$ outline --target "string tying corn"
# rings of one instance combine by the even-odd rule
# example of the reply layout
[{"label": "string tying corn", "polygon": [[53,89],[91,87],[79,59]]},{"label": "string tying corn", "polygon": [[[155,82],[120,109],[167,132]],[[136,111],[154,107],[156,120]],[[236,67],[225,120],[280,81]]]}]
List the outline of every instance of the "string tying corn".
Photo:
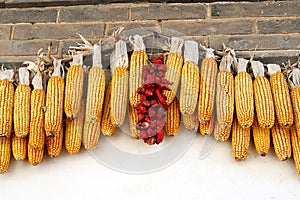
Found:
[{"label": "string tying corn", "polygon": [[199,89],[199,78],[198,59],[199,61],[198,45],[199,44],[194,41],[185,41],[184,46],[185,44],[184,55],[184,60],[185,58],[184,64],[182,70],[181,82],[180,99],[180,110],[182,114],[190,115],[194,114],[197,104],[198,95]]},{"label": "string tying corn", "polygon": [[167,70],[165,74],[165,78],[171,83],[170,86],[170,91],[166,90],[163,91],[163,93],[167,98],[166,100],[167,104],[170,104],[176,96],[177,90],[178,89],[180,80],[183,63],[182,50],[184,40],[176,37],[172,37],[171,40],[171,44],[170,53],[167,58],[166,62]]},{"label": "string tying corn", "polygon": [[272,128],[275,122],[275,110],[274,105],[271,88],[269,80],[265,77],[263,64],[259,61],[255,61],[251,60],[250,62],[255,79],[253,83],[254,91],[255,108],[256,112],[257,119],[260,126],[260,127],[265,128]]},{"label": "string tying corn", "polygon": [[[200,122],[200,123],[210,124],[209,122],[213,114],[214,105],[215,103],[216,81],[218,69],[217,67],[217,63],[214,56],[214,49],[209,48],[207,49],[206,50],[206,56],[203,60],[201,65],[200,76],[200,89],[199,93],[198,110],[198,118]],[[200,125],[200,132],[201,130],[201,124]]]},{"label": "string tying corn", "polygon": [[30,84],[29,77],[29,72],[26,67],[22,67],[18,69],[19,75],[19,84],[16,89],[15,93],[14,102],[14,115],[13,113],[14,121],[14,127],[15,135],[18,137],[25,137],[28,135],[30,126],[30,105],[31,89],[29,85]]},{"label": "string tying corn", "polygon": [[114,52],[111,55],[111,71],[112,75],[111,98],[111,118],[112,118],[111,122],[113,122],[116,126],[120,127],[123,123],[125,119],[128,101],[128,77],[129,79],[128,70],[128,58],[126,44],[124,41],[121,40],[116,43],[116,47]]},{"label": "string tying corn", "polygon": [[102,110],[104,98],[105,90],[106,78],[104,70],[102,69],[103,67],[101,63],[101,49],[100,45],[95,44],[93,52],[93,67],[89,70],[88,77],[88,88],[86,102],[85,116],[84,129],[83,138],[83,142],[85,149],[92,149],[96,148],[100,135],[101,128],[101,124]]}]

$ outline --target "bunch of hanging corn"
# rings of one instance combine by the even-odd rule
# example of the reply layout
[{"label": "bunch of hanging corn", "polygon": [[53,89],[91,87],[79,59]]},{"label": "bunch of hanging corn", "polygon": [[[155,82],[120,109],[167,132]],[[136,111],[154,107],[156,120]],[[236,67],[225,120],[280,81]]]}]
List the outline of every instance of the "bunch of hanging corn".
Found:
[{"label": "bunch of hanging corn", "polygon": [[286,128],[290,127],[293,123],[293,109],[290,97],[288,85],[287,81],[284,75],[281,71],[280,66],[275,64],[269,64],[267,65],[269,76],[270,74],[270,81],[271,89],[273,96],[274,103],[276,115],[279,125]]},{"label": "bunch of hanging corn", "polygon": [[101,63],[101,49],[100,45],[96,44],[95,43],[93,53],[93,67],[89,70],[88,77],[88,84],[86,102],[85,116],[84,125],[83,142],[85,149],[92,149],[96,148],[100,135],[101,128],[101,124],[102,110],[104,98],[105,90],[106,78],[104,70],[102,69],[103,67]]},{"label": "bunch of hanging corn", "polygon": [[51,76],[48,81],[47,87],[46,100],[45,122],[45,126],[46,136],[49,136],[54,137],[61,132],[61,128],[63,124],[63,115],[64,93],[64,78],[62,77],[61,70],[63,67],[61,63],[61,60],[53,60],[54,70]]},{"label": "bunch of hanging corn", "polygon": [[199,71],[198,64],[199,56],[198,43],[194,41],[185,41],[184,45],[184,64],[182,70],[181,82],[180,95],[180,110],[182,114],[187,116],[190,115],[194,114],[196,109],[199,90]]},{"label": "bunch of hanging corn", "polygon": [[272,138],[274,147],[275,153],[278,159],[283,161],[286,160],[291,157],[291,153],[292,149],[291,145],[290,130],[287,128],[285,128],[280,125],[279,126],[279,122],[275,122],[275,123],[271,130],[272,134]]},{"label": "bunch of hanging corn", "polygon": [[68,120],[76,119],[81,109],[81,102],[83,94],[84,77],[83,60],[83,54],[73,55],[73,59],[67,72],[66,79],[65,93],[64,104],[64,110]]},{"label": "bunch of hanging corn", "polygon": [[239,124],[242,128],[248,128],[252,125],[254,118],[254,101],[253,86],[252,79],[249,73],[246,72],[249,60],[243,59],[238,59],[237,72],[237,74],[234,81],[235,85],[234,87],[235,91],[235,106],[237,115],[237,119]]},{"label": "bunch of hanging corn", "polygon": [[47,135],[46,142],[48,155],[51,157],[55,157],[59,156],[62,149],[63,137],[63,121],[64,87],[64,80],[61,74],[61,70],[63,67],[60,60],[54,60],[53,65],[54,63],[54,71],[52,75],[48,81],[46,99],[45,125],[46,137]]},{"label": "bunch of hanging corn", "polygon": [[133,41],[130,37],[131,44],[133,45],[134,49],[132,56],[131,54],[130,64],[129,89],[129,93],[130,105],[134,106],[135,107],[140,101],[140,96],[137,92],[137,88],[142,87],[143,81],[142,72],[143,66],[148,64],[148,57],[146,53],[146,49],[144,44],[143,39],[140,35],[137,35],[133,36]]},{"label": "bunch of hanging corn", "polygon": [[43,87],[43,78],[41,72],[38,71],[37,73],[32,80],[33,89],[31,93],[31,97],[30,120],[30,128],[28,146],[28,160],[30,164],[35,165],[39,164],[42,161],[44,152],[45,136],[44,124],[45,120],[45,114],[44,110],[46,98],[46,94],[45,91]]},{"label": "bunch of hanging corn", "polygon": [[294,119],[295,125],[297,129],[300,128],[300,69],[296,68],[294,68],[289,72],[288,77],[288,81],[291,91],[290,89],[290,94],[293,108],[294,114]]},{"label": "bunch of hanging corn", "polygon": [[167,135],[171,136],[175,136],[178,134],[180,126],[180,115],[179,102],[177,98],[176,97],[172,100],[174,101],[168,106],[166,118],[165,129]]},{"label": "bunch of hanging corn", "polygon": [[165,78],[171,83],[170,86],[170,91],[166,90],[163,91],[163,93],[167,98],[166,100],[167,104],[171,104],[171,103],[176,96],[177,90],[179,85],[181,74],[183,64],[182,49],[184,41],[185,40],[176,37],[172,37],[171,40],[171,45],[170,52],[167,58],[166,62],[167,70],[165,74]]},{"label": "bunch of hanging corn", "polygon": [[233,121],[234,107],[234,78],[231,70],[231,66],[236,63],[235,58],[235,54],[234,50],[228,48],[224,50],[224,54],[220,63],[219,70],[217,77],[216,94],[216,109],[218,125],[219,126],[223,129],[231,126]]},{"label": "bunch of hanging corn", "polygon": [[[105,94],[105,98],[103,110],[103,114],[101,122],[101,129],[102,133],[106,136],[111,136],[114,132],[116,127],[112,122],[111,112],[111,108],[112,104],[111,104],[112,86],[112,81],[110,81],[106,89]],[[125,111],[126,113],[126,108]]]},{"label": "bunch of hanging corn", "polygon": [[124,41],[121,40],[116,43],[116,45],[115,49],[111,55],[111,66],[110,64],[112,76],[111,87],[111,122],[113,122],[116,126],[120,127],[123,123],[125,119],[126,115],[128,100],[128,58],[126,44]]},{"label": "bunch of hanging corn", "polygon": [[[201,124],[200,125],[200,133],[202,129],[203,130],[204,127],[210,127],[208,126],[207,126],[211,120],[213,113],[215,101],[216,81],[218,69],[217,67],[217,63],[214,56],[214,49],[209,48],[207,49],[206,50],[206,56],[203,60],[201,65],[200,76],[200,87],[198,105],[198,118]],[[203,123],[207,125],[202,125],[203,129],[201,127],[202,122]],[[207,131],[203,131],[201,132],[205,132]]]},{"label": "bunch of hanging corn", "polygon": [[265,77],[264,67],[263,65],[260,61],[256,61],[250,60],[251,66],[255,79],[253,83],[254,92],[255,108],[258,124],[263,128],[272,128],[275,122],[275,114],[274,105],[271,88],[269,80]]}]

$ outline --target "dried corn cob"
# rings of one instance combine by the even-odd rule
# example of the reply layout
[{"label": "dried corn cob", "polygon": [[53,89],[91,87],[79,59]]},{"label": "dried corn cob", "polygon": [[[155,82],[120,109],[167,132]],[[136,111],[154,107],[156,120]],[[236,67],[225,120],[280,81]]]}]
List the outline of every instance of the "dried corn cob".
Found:
[{"label": "dried corn cob", "polygon": [[198,130],[199,124],[198,117],[196,113],[192,114],[182,114],[182,120],[185,128],[189,130],[189,131],[196,132]]},{"label": "dried corn cob", "polygon": [[288,75],[289,80],[288,78],[289,85],[291,89],[290,93],[291,97],[292,104],[294,113],[294,119],[295,125],[297,129],[300,128],[300,90],[300,69],[296,68],[295,68],[291,70],[291,71]]},{"label": "dried corn cob", "polygon": [[132,134],[133,138],[138,139],[140,138],[140,130],[137,129],[136,126],[138,122],[138,117],[137,112],[135,108],[133,106],[129,105],[129,114],[130,126],[130,130]]},{"label": "dried corn cob", "polygon": [[204,123],[200,123],[199,128],[201,134],[204,135],[209,135],[213,132],[215,124],[215,119],[214,112],[211,116],[210,120]]},{"label": "dried corn cob", "polygon": [[82,139],[83,126],[84,120],[84,100],[81,100],[81,105],[79,113],[77,113],[77,117],[72,120],[68,120],[66,121],[65,138],[65,147],[69,154],[76,154],[80,151]]},{"label": "dried corn cob", "polygon": [[167,58],[166,62],[167,70],[165,74],[165,78],[171,83],[170,87],[170,91],[166,90],[163,91],[163,93],[167,98],[166,100],[167,104],[170,104],[176,96],[177,90],[178,89],[180,80],[183,63],[182,50],[182,48],[184,40],[176,37],[172,37],[171,40],[171,46],[170,53]]},{"label": "dried corn cob", "polygon": [[217,141],[221,141],[224,142],[228,140],[230,136],[231,130],[231,126],[223,128],[216,122],[215,121],[214,132],[214,136]]},{"label": "dried corn cob", "polygon": [[255,107],[257,118],[259,125],[263,128],[269,128],[273,127],[275,120],[275,115],[274,104],[270,84],[267,78],[265,77],[264,72],[264,67],[262,63],[258,61],[250,61],[253,72],[255,79],[253,84],[254,90]]},{"label": "dried corn cob", "polygon": [[39,149],[34,148],[30,146],[28,146],[28,160],[30,164],[36,166],[34,165],[38,165],[42,160],[43,159],[44,149],[41,150]]},{"label": "dried corn cob", "polygon": [[12,129],[13,115],[14,94],[14,87],[12,82],[14,73],[13,70],[6,70],[1,72],[0,73],[0,137],[10,137]]},{"label": "dried corn cob", "polygon": [[112,123],[111,112],[111,105],[112,85],[112,81],[110,81],[106,89],[105,94],[105,100],[103,110],[103,114],[101,122],[101,129],[102,133],[106,136],[111,136],[115,130],[116,126]]},{"label": "dried corn cob", "polygon": [[55,60],[54,63],[54,71],[48,82],[47,88],[46,101],[45,123],[45,126],[46,136],[54,136],[59,133],[62,126],[63,121],[62,116],[63,118],[64,86],[64,80],[62,76],[61,75],[61,71],[60,71],[62,67],[61,62],[61,60]]},{"label": "dried corn cob", "polygon": [[181,85],[180,96],[180,110],[182,114],[191,115],[194,113],[197,105],[197,102],[199,90],[199,76],[198,59],[199,61],[198,45],[199,44],[194,41],[185,41],[185,49],[184,54],[185,62],[182,69]]},{"label": "dried corn cob", "polygon": [[45,114],[44,110],[46,95],[45,91],[43,88],[42,79],[42,75],[39,71],[35,76],[32,81],[32,84],[34,88],[31,94],[31,104],[30,125],[30,131],[28,145],[32,148],[39,149],[37,150],[42,150],[44,149],[45,139],[45,128],[44,130]]},{"label": "dried corn cob", "polygon": [[[209,122],[213,114],[216,86],[216,79],[218,70],[216,61],[213,53],[214,49],[209,48],[207,49],[206,50],[206,58],[202,60],[200,75],[200,87],[198,105],[198,118],[200,122],[201,123],[211,124]],[[201,131],[201,124],[200,125],[200,133]]]},{"label": "dried corn cob", "polygon": [[259,124],[257,119],[255,119],[252,125],[252,129],[254,141],[255,146],[257,153],[261,156],[266,156],[270,148],[270,129],[268,128],[262,128]]},{"label": "dried corn cob", "polygon": [[287,82],[284,75],[281,72],[280,66],[275,64],[269,64],[267,65],[268,69],[268,72],[270,76],[270,82],[275,108],[276,115],[279,125],[284,127],[286,128],[290,127],[293,123],[293,114],[292,105],[291,101]]},{"label": "dried corn cob", "polygon": [[46,139],[46,143],[48,155],[52,158],[54,157],[58,157],[60,154],[62,149],[63,143],[63,127],[61,126],[60,130],[55,136],[47,137]]},{"label": "dried corn cob", "polygon": [[133,37],[133,41],[130,37],[130,40],[134,48],[134,51],[131,57],[130,63],[129,92],[130,105],[134,106],[135,107],[140,101],[140,96],[137,92],[137,89],[142,86],[143,82],[142,73],[142,68],[143,66],[148,64],[148,57],[146,53],[146,49],[141,36],[140,35],[136,35]]},{"label": "dried corn cob", "polygon": [[235,119],[232,126],[232,152],[234,157],[237,161],[241,161],[246,159],[248,154],[248,150],[250,142],[250,127],[248,128],[242,128],[239,124],[237,119]]},{"label": "dried corn cob", "polygon": [[179,102],[177,98],[175,97],[173,100],[173,101],[168,107],[166,118],[165,129],[167,135],[171,136],[175,136],[178,134],[180,126],[180,115]]},{"label": "dried corn cob", "polygon": [[19,80],[20,82],[16,89],[14,99],[14,112],[13,116],[14,120],[14,127],[15,135],[18,137],[25,137],[29,134],[30,122],[30,105],[31,89],[29,85],[30,84],[29,79],[29,72],[26,67],[22,67],[18,69],[19,75]]},{"label": "dried corn cob", "polygon": [[111,118],[112,118],[111,122],[113,122],[116,126],[120,127],[123,123],[125,119],[128,101],[128,58],[126,44],[124,41],[121,40],[116,43],[116,47],[114,52],[111,55],[111,70],[112,74],[111,99]]},{"label": "dried corn cob", "polygon": [[0,173],[3,174],[7,171],[8,168],[10,163],[11,153],[11,138],[9,137],[1,137],[0,140]]},{"label": "dried corn cob", "polygon": [[81,100],[83,95],[84,75],[84,70],[82,66],[83,61],[83,57],[81,53],[77,55],[73,56],[73,60],[70,64],[71,66],[68,70],[66,77],[65,100],[64,98],[64,110],[66,115],[68,119],[75,119],[80,111],[81,104]]},{"label": "dried corn cob", "polygon": [[27,137],[18,137],[14,134],[13,133],[12,142],[12,150],[13,156],[15,160],[20,161],[25,160],[27,153]]},{"label": "dried corn cob", "polygon": [[271,130],[272,134],[272,138],[275,152],[278,159],[283,161],[286,160],[291,157],[291,147],[290,134],[290,130],[279,125],[278,121],[277,123],[275,123]]},{"label": "dried corn cob", "polygon": [[237,119],[239,124],[242,128],[248,128],[252,125],[254,118],[254,102],[253,85],[251,76],[246,72],[247,66],[249,61],[245,59],[239,59],[237,68],[238,74],[236,75],[234,83],[235,83],[235,106],[237,115]]},{"label": "dried corn cob", "polygon": [[229,49],[225,49],[224,53],[225,53],[221,61],[220,66],[220,71],[219,71],[217,76],[216,101],[216,109],[218,125],[222,128],[230,127],[231,126],[233,121],[234,105],[234,79],[231,70],[231,66],[234,62],[235,58],[235,54],[234,51],[228,48]]},{"label": "dried corn cob", "polygon": [[299,129],[294,126],[292,126],[290,132],[291,130],[291,137],[292,147],[293,157],[295,165],[296,168],[299,175],[300,175],[300,140]]},{"label": "dried corn cob", "polygon": [[101,123],[102,107],[104,98],[106,79],[104,70],[102,69],[101,58],[101,50],[100,45],[94,44],[93,61],[93,66],[90,70],[88,76],[88,87],[86,103],[85,116],[84,129],[83,142],[85,149],[92,149],[96,148],[100,135]]}]

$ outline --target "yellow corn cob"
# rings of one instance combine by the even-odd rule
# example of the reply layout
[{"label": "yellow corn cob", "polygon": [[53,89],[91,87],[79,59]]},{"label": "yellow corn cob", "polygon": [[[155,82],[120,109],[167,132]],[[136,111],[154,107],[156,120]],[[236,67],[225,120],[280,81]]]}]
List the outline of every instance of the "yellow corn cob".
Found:
[{"label": "yellow corn cob", "polygon": [[34,166],[39,164],[42,160],[43,159],[44,149],[37,149],[30,146],[28,146],[28,160],[31,165],[35,165]]},{"label": "yellow corn cob", "polygon": [[11,138],[9,137],[1,137],[0,140],[0,173],[3,174],[7,171],[8,168],[10,163],[11,153]]},{"label": "yellow corn cob", "polygon": [[271,69],[273,65],[269,64],[268,66],[270,75],[270,81],[271,89],[273,96],[274,103],[276,115],[279,125],[280,125],[286,128],[290,127],[293,123],[293,112],[292,105],[290,97],[288,85],[284,75],[280,72],[280,68],[276,71],[275,72],[271,72],[270,67]]},{"label": "yellow corn cob", "polygon": [[62,77],[58,76],[53,76],[48,81],[46,98],[46,102],[45,123],[45,127],[46,135],[49,136],[54,136],[59,133],[63,122],[63,110],[64,90],[64,80]]},{"label": "yellow corn cob", "polygon": [[212,114],[210,120],[204,123],[200,123],[199,127],[200,131],[201,134],[204,135],[209,135],[213,132],[215,124],[215,118],[214,114]]},{"label": "yellow corn cob", "polygon": [[90,71],[89,72],[88,83],[88,87],[86,103],[85,117],[84,130],[83,142],[85,149],[92,149],[96,148],[100,135],[101,123],[102,107],[104,98],[105,88],[106,79],[104,70],[102,68],[95,66],[97,67],[92,67]]},{"label": "yellow corn cob", "polygon": [[196,113],[194,114],[182,114],[182,120],[185,128],[189,130],[190,131],[196,132],[198,130],[199,124],[198,118]]},{"label": "yellow corn cob", "polygon": [[254,142],[257,153],[261,156],[266,156],[270,148],[270,129],[268,128],[262,128],[259,124],[257,120],[258,119],[255,119],[252,125],[252,129]]},{"label": "yellow corn cob", "polygon": [[134,41],[132,42],[134,47],[134,51],[132,55],[131,54],[130,64],[130,68],[129,87],[129,91],[130,105],[134,106],[135,107],[140,101],[140,96],[137,92],[137,89],[142,86],[143,82],[142,73],[142,68],[143,66],[148,64],[148,57],[146,53],[145,48],[142,37],[138,35],[134,35]]},{"label": "yellow corn cob", "polygon": [[231,126],[223,128],[216,122],[215,121],[214,132],[214,136],[217,141],[221,141],[224,142],[228,140],[230,136],[231,130]]},{"label": "yellow corn cob", "polygon": [[299,86],[292,89],[290,95],[291,93],[292,107],[293,105],[294,119],[296,127],[296,128],[300,128],[300,102],[299,104],[300,100],[300,87]]},{"label": "yellow corn cob", "polygon": [[179,102],[177,98],[176,97],[172,100],[174,101],[168,106],[166,118],[165,129],[167,135],[171,136],[175,136],[178,134],[180,126],[180,117]]},{"label": "yellow corn cob", "polygon": [[18,161],[25,160],[27,153],[27,137],[18,137],[14,134],[13,133],[12,142],[12,151],[14,159]]},{"label": "yellow corn cob", "polygon": [[299,129],[294,126],[292,126],[291,129],[291,137],[292,147],[293,157],[295,165],[296,168],[299,175],[300,175],[300,140]]},{"label": "yellow corn cob", "polygon": [[137,112],[135,108],[133,106],[129,105],[129,114],[130,126],[130,130],[132,134],[133,138],[138,139],[139,139],[140,135],[140,130],[138,130],[137,131],[136,126],[138,122],[138,117]]},{"label": "yellow corn cob", "polygon": [[77,115],[80,111],[82,95],[83,95],[84,74],[84,70],[82,66],[80,65],[72,65],[68,70],[66,78],[65,98],[64,101],[64,110],[68,119],[72,119],[77,117]]},{"label": "yellow corn cob", "polygon": [[171,83],[170,87],[170,91],[164,90],[163,93],[167,98],[166,100],[167,104],[171,104],[176,96],[177,90],[179,85],[183,63],[183,58],[181,54],[183,42],[183,40],[175,37],[172,37],[171,42],[171,49],[166,61],[167,70],[165,74],[165,78]]},{"label": "yellow corn cob", "polygon": [[220,128],[225,128],[231,126],[233,121],[234,107],[234,78],[231,72],[231,66],[233,63],[235,58],[235,54],[233,50],[229,49],[225,49],[224,52],[225,54],[222,59],[220,65],[220,71],[217,76],[216,97],[216,109],[218,125],[222,127]]},{"label": "yellow corn cob", "polygon": [[29,85],[23,84],[19,84],[21,85],[18,85],[15,92],[14,103],[14,127],[15,133],[17,137],[25,137],[27,136],[29,132],[30,118],[30,103],[31,89]]},{"label": "yellow corn cob", "polygon": [[[200,122],[200,123],[204,123],[209,124],[209,122],[213,114],[214,104],[215,99],[216,83],[217,71],[218,73],[217,63],[214,57],[210,57],[213,56],[212,49],[208,49],[206,58],[202,60],[200,75],[200,87],[198,105],[198,118]],[[200,126],[200,132],[201,130],[201,124]],[[212,54],[211,56],[209,55]]]},{"label": "yellow corn cob", "polygon": [[250,141],[250,127],[248,128],[242,128],[239,124],[237,120],[238,119],[235,119],[232,126],[232,152],[234,157],[237,161],[241,161],[246,159],[247,158]]},{"label": "yellow corn cob", "polygon": [[[105,100],[103,110],[103,114],[101,122],[101,129],[102,133],[106,136],[111,136],[115,130],[116,126],[112,123],[111,110],[111,104],[112,106],[111,98],[112,92],[112,81],[110,81],[105,92]],[[126,109],[126,106],[125,107]]]},{"label": "yellow corn cob", "polygon": [[14,87],[12,82],[11,82],[7,79],[2,79],[4,80],[0,80],[0,136],[3,137],[10,137],[12,129],[13,114],[14,96]]},{"label": "yellow corn cob", "polygon": [[82,139],[83,126],[84,120],[84,100],[80,100],[82,101],[81,105],[80,110],[77,114],[77,117],[72,120],[68,120],[66,121],[65,138],[65,147],[69,154],[76,154],[80,151]]},{"label": "yellow corn cob", "polygon": [[31,115],[30,124],[30,131],[28,145],[32,148],[38,149],[41,150],[44,148],[45,140],[45,132],[44,128],[45,114],[44,110],[45,102],[46,97],[45,90],[41,89],[34,89],[31,94],[31,112],[30,117]]},{"label": "yellow corn cob", "polygon": [[290,132],[288,128],[285,128],[279,125],[279,123],[275,123],[271,130],[272,134],[272,138],[275,152],[278,159],[283,161],[286,160],[291,157],[291,149]]},{"label": "yellow corn cob", "polygon": [[237,115],[237,119],[239,124],[242,128],[248,128],[252,125],[254,118],[254,102],[253,85],[251,75],[246,72],[248,61],[249,60],[243,59],[239,59],[238,68],[238,74],[236,75],[234,83],[235,83],[235,106]]},{"label": "yellow corn cob", "polygon": [[60,130],[55,136],[51,136],[46,138],[46,143],[48,155],[51,157],[58,157],[60,154],[62,149],[63,143],[63,127],[61,126]]}]

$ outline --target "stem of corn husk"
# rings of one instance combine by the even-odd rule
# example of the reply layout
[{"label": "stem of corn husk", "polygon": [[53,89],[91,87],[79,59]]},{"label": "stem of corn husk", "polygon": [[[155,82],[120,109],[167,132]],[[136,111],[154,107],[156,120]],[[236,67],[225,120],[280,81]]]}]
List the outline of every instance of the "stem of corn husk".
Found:
[{"label": "stem of corn husk", "polygon": [[249,60],[243,58],[239,58],[238,60],[237,67],[237,73],[243,72],[247,72],[247,68],[249,61]]},{"label": "stem of corn husk", "polygon": [[141,36],[137,34],[136,35],[129,37],[129,40],[133,47],[134,47],[134,51],[146,50],[145,45],[143,41],[143,40],[142,36]]},{"label": "stem of corn husk", "polygon": [[64,70],[63,66],[61,62],[62,60],[60,59],[56,60],[58,59],[54,59],[53,63],[54,69],[52,74],[50,75],[53,76],[60,76],[64,78]]},{"label": "stem of corn husk", "polygon": [[265,76],[265,72],[264,67],[262,62],[258,61],[250,60],[252,70],[255,78],[259,76]]},{"label": "stem of corn husk", "polygon": [[170,54],[171,53],[177,53],[182,54],[182,49],[184,42],[184,40],[180,38],[176,37],[172,37],[171,40]]},{"label": "stem of corn husk", "polygon": [[43,89],[43,80],[42,73],[38,71],[37,73],[32,80],[32,84],[35,90],[36,89]]},{"label": "stem of corn husk", "polygon": [[21,69],[20,67],[18,71],[19,77],[19,82],[20,84],[24,84],[29,85],[30,83],[29,77],[30,75],[28,70],[27,67],[21,67]]},{"label": "stem of corn husk", "polygon": [[300,86],[300,69],[296,68],[292,69],[290,73],[288,75],[288,81],[290,89],[294,89],[292,88]]},{"label": "stem of corn husk", "polygon": [[6,79],[10,82],[13,82],[14,80],[14,71],[13,69],[9,69],[9,70],[4,68],[4,66],[2,65],[0,73],[0,80],[2,80]]},{"label": "stem of corn husk", "polygon": [[198,43],[197,42],[188,40],[184,42],[184,62],[192,62],[197,64],[198,65],[199,58],[199,54]]},{"label": "stem of corn husk", "polygon": [[236,56],[234,50],[229,48],[225,48],[224,50],[224,54],[221,60],[219,68],[220,68],[220,71],[223,71],[232,72],[231,66],[235,67],[237,64]]},{"label": "stem of corn husk", "polygon": [[114,51],[112,53],[110,58],[111,62],[111,73],[113,73],[116,68],[119,67],[128,68],[128,56],[127,52],[126,43],[122,40],[121,40],[116,43],[116,47]]},{"label": "stem of corn husk", "polygon": [[267,64],[267,67],[269,76],[270,76],[278,72],[281,72],[281,69],[279,65],[277,64]]},{"label": "stem of corn husk", "polygon": [[83,64],[83,54],[78,54],[76,55],[72,55],[73,58],[71,62],[70,61],[70,66],[82,66]]},{"label": "stem of corn husk", "polygon": [[101,46],[98,44],[94,44],[92,57],[93,61],[93,67],[98,67],[103,68],[101,60],[102,59],[101,54]]}]

